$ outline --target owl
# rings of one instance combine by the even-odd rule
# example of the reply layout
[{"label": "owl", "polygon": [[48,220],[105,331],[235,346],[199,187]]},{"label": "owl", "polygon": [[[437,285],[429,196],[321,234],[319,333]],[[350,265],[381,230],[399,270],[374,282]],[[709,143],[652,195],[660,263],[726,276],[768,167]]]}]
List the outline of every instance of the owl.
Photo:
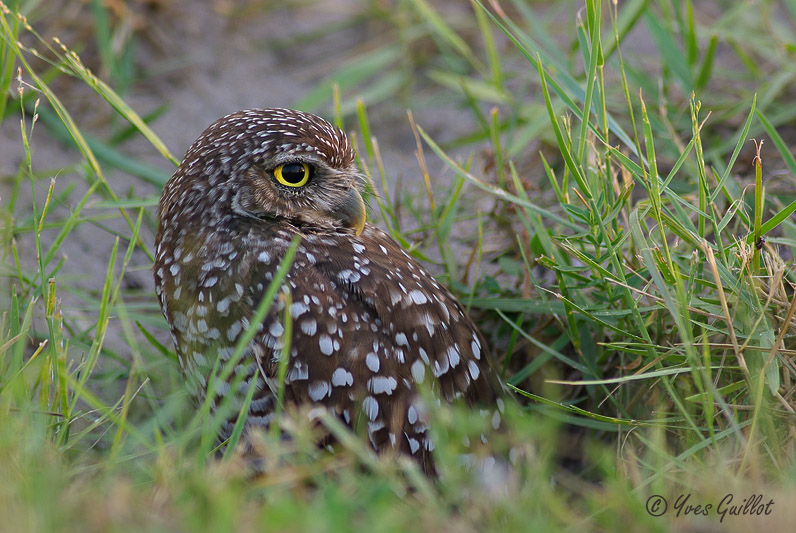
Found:
[{"label": "owl", "polygon": [[[366,208],[359,190],[363,179],[346,133],[317,116],[292,109],[250,109],[225,116],[209,126],[188,150],[180,166],[166,184],[159,204],[154,276],[157,295],[187,381],[200,399],[206,394],[210,370],[229,361],[242,334],[256,328],[230,378],[214,384],[214,402],[228,394],[243,395],[254,387],[245,428],[267,428],[274,418],[279,388],[283,387],[284,403],[298,406],[323,406],[350,426],[365,427],[371,446],[380,453],[388,450],[414,457],[427,472],[433,468],[427,412],[418,389],[424,382],[441,402],[460,399],[489,413],[494,427],[500,424],[502,386],[491,367],[484,339],[457,299],[385,232],[366,222]],[[253,323],[253,317],[293,239],[299,238],[294,257],[263,321]],[[223,424],[220,439],[228,438],[234,426],[234,418]],[[286,318],[289,314],[292,334],[286,340]],[[284,382],[278,380],[281,363]]]}]

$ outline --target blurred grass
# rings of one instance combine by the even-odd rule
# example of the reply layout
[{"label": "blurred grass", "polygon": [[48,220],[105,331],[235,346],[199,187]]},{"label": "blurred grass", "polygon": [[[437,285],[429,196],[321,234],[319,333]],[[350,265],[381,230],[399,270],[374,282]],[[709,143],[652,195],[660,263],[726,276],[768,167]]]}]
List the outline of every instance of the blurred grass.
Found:
[{"label": "blurred grass", "polygon": [[[161,185],[167,176],[124,155],[124,140],[144,138],[165,162],[177,162],[148,125],[163,109],[140,115],[122,96],[135,79],[135,37],[103,2],[91,2],[87,22],[93,28],[103,82],[63,43],[46,41],[19,13],[36,16],[38,2],[0,3],[0,118],[18,124],[25,157],[2,204],[2,315],[0,319],[0,510],[5,530],[453,530],[668,529],[674,524],[719,524],[719,517],[651,517],[644,508],[648,496],[693,493],[694,503],[716,502],[731,491],[740,499],[756,492],[776,501],[771,517],[736,517],[729,527],[787,529],[795,518],[789,504],[796,498],[794,348],[794,181],[793,92],[796,10],[794,2],[693,2],[559,3],[545,9],[525,2],[364,1],[350,23],[379,25],[372,47],[359,48],[294,105],[323,113],[353,131],[376,219],[419,259],[436,261],[441,278],[461,297],[487,334],[499,369],[518,400],[496,448],[522,451],[504,492],[492,494],[458,463],[463,437],[480,435],[479,423],[456,405],[433,413],[441,480],[430,482],[409,462],[377,457],[353,434],[328,417],[323,423],[341,442],[335,455],[315,449],[312,430],[294,422],[301,414],[286,412],[282,427],[294,440],[262,435],[266,476],[248,480],[234,452],[215,460],[214,427],[221,421],[189,405],[170,346],[154,295],[138,288],[129,274],[149,270],[156,201],[145,184]],[[415,133],[421,191],[388,190],[398,170],[385,168],[370,115],[391,99],[413,109],[405,125]],[[89,286],[61,273],[68,260],[62,248],[84,223],[111,237],[104,276]],[[106,139],[88,134],[55,88],[67,77],[87,86],[121,118]],[[30,143],[41,127],[82,156],[82,163],[53,171],[39,169]],[[423,116],[443,100],[458,106],[474,126],[441,143],[425,130]],[[86,181],[79,195],[50,176],[76,173]],[[108,181],[108,167],[141,178],[141,187]],[[445,185],[433,176],[441,164],[455,177]],[[229,398],[228,411],[244,410],[246,398]],[[108,348],[108,334],[121,340]]]}]

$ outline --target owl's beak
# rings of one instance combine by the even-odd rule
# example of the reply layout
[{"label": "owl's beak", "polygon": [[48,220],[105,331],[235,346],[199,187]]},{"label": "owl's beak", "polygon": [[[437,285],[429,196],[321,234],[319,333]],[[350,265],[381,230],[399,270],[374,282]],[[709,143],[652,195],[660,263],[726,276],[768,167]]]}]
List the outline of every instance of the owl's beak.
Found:
[{"label": "owl's beak", "polygon": [[366,210],[364,202],[359,192],[352,187],[348,195],[339,205],[339,218],[346,227],[353,229],[358,237],[362,232],[364,228],[366,220]]}]

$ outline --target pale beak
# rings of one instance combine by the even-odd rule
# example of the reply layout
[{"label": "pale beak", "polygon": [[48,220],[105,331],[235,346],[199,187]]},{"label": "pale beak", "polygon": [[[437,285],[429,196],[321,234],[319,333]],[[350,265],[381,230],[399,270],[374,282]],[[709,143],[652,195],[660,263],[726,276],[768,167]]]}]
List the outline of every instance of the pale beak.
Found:
[{"label": "pale beak", "polygon": [[354,229],[355,235],[359,236],[362,232],[364,228],[366,220],[366,210],[364,202],[359,192],[352,187],[348,195],[338,206],[338,210],[337,214],[340,221],[347,227]]}]

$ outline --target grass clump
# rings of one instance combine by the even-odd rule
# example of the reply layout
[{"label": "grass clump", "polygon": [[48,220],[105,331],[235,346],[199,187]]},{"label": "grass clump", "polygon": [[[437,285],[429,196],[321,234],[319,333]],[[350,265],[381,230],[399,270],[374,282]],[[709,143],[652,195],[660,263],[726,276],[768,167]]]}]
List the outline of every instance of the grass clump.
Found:
[{"label": "grass clump", "polygon": [[[93,4],[99,56],[114,87],[96,77],[68,47],[42,39],[22,15],[31,4],[0,5],[0,115],[6,123],[18,122],[23,159],[2,204],[2,317],[0,327],[0,512],[10,530],[249,530],[562,529],[566,528],[666,530],[674,525],[785,526],[794,520],[787,503],[796,495],[793,330],[794,304],[794,161],[791,95],[794,13],[790,3],[763,2],[759,10],[735,4],[705,23],[692,2],[604,4],[594,0],[544,11],[522,2],[436,5],[422,0],[407,0],[386,11],[380,2],[366,3],[352,24],[364,17],[380,26],[380,39],[295,103],[300,109],[323,109],[335,89],[328,114],[354,130],[363,167],[369,176],[374,217],[419,258],[437,262],[438,271],[487,331],[502,376],[519,401],[509,411],[504,447],[522,451],[505,491],[491,494],[457,463],[463,437],[481,431],[465,410],[443,407],[435,415],[441,480],[426,480],[411,462],[378,457],[331,418],[324,422],[342,443],[334,456],[315,449],[311,430],[284,420],[292,441],[262,434],[266,476],[248,480],[232,447],[217,460],[208,411],[189,405],[155,297],[135,280],[149,274],[156,194],[176,161],[144,118],[121,96],[134,77],[127,50],[114,57],[108,14]],[[394,171],[384,166],[372,109],[394,98],[415,108],[405,125],[414,134],[420,192],[390,191]],[[68,77],[89,88],[120,117],[107,139],[86,134],[54,87]],[[96,227],[104,276],[77,276],[66,253],[83,226]],[[473,127],[442,140],[425,130],[421,112],[443,99],[457,104]],[[35,146],[42,127],[81,156],[80,162],[53,171],[38,168]],[[728,493],[738,502],[757,493],[774,502],[772,515],[720,516],[716,507]],[[160,169],[125,156],[124,141],[143,138],[165,163]],[[671,505],[683,494],[714,508],[706,517],[675,510]],[[668,498],[670,509],[659,518],[646,507],[653,494]],[[643,31],[654,48],[641,58],[629,54]],[[560,35],[547,30],[568,14],[577,24]],[[132,187],[110,178],[107,168],[137,177]],[[454,176],[446,187],[433,177],[442,165]]]}]

